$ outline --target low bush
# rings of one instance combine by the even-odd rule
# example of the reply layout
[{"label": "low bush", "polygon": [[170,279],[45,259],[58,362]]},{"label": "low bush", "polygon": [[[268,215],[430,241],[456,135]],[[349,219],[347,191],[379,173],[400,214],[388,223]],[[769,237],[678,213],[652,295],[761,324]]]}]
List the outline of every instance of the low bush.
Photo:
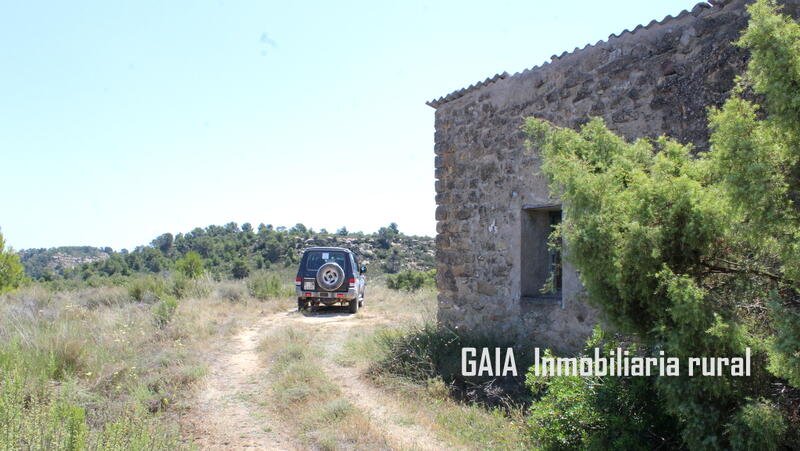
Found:
[{"label": "low bush", "polygon": [[760,399],[744,405],[734,417],[732,422],[727,427],[726,434],[734,450],[746,451],[756,449],[767,451],[776,451],[783,448],[780,438],[785,436],[788,426],[781,411],[772,403],[764,399]]},{"label": "low bush", "polygon": [[132,300],[137,302],[154,303],[168,291],[163,279],[155,276],[144,276],[146,277],[133,278],[129,280],[127,286],[128,294]]},{"label": "low bush", "polygon": [[237,258],[232,262],[231,271],[231,275],[236,279],[243,279],[249,276],[250,272],[250,268],[246,261],[242,258]]},{"label": "low bush", "polygon": [[[440,378],[451,390],[451,394],[458,398],[481,403],[490,406],[507,406],[511,404],[523,404],[529,401],[530,395],[524,384],[524,374],[519,370],[517,376],[494,377],[489,375],[470,377],[462,375],[461,349],[465,347],[506,349],[513,346],[502,338],[447,329],[431,321],[410,329],[381,331],[377,338],[382,357],[370,366],[369,371],[372,375],[388,375],[402,377],[423,385],[430,385],[432,379]],[[531,361],[530,353],[516,348],[514,355],[518,369],[527,368]]]},{"label": "low bush", "polygon": [[288,297],[294,296],[294,288],[285,284],[284,280],[277,274],[260,271],[250,276],[247,281],[248,290],[250,295],[258,299],[263,300]]},{"label": "low bush", "polygon": [[[526,377],[526,384],[537,399],[529,408],[528,425],[533,443],[543,449],[607,449],[646,450],[662,447],[669,449],[680,448],[678,422],[665,412],[663,400],[655,387],[655,377],[544,376],[536,376],[532,366]],[[596,328],[583,353],[577,357],[592,357],[595,347],[605,349],[605,353],[620,346],[613,340],[605,341],[602,330]],[[626,349],[632,354],[639,353],[632,345]],[[545,356],[553,357],[549,350]]]},{"label": "low bush", "polygon": [[196,251],[190,251],[175,263],[175,267],[178,272],[191,279],[196,279],[201,277],[205,272],[204,263],[201,256]]},{"label": "low bush", "polygon": [[436,270],[422,271],[404,271],[394,275],[387,275],[387,287],[394,290],[416,291],[424,287],[431,287],[435,286]]},{"label": "low bush", "polygon": [[177,298],[170,296],[165,296],[153,307],[153,316],[155,324],[160,328],[166,327],[172,320],[177,309],[178,305]]},{"label": "low bush", "polygon": [[239,282],[231,281],[219,283],[217,289],[217,293],[220,298],[225,299],[231,302],[240,302],[246,299],[248,295],[246,287]]},{"label": "low bush", "polygon": [[188,296],[192,287],[197,284],[198,280],[193,280],[179,273],[173,275],[170,281],[168,291],[174,296],[179,299],[184,299]]}]

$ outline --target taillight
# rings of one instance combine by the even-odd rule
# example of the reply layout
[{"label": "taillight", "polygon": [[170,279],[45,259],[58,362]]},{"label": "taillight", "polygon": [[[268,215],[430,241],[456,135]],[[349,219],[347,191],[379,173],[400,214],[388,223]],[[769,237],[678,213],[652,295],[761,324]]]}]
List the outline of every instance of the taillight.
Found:
[{"label": "taillight", "polygon": [[297,276],[295,280],[295,284],[296,286],[300,286],[302,282],[302,278],[299,276]]},{"label": "taillight", "polygon": [[350,283],[348,284],[352,286],[355,285],[355,278],[350,277],[348,282]]}]

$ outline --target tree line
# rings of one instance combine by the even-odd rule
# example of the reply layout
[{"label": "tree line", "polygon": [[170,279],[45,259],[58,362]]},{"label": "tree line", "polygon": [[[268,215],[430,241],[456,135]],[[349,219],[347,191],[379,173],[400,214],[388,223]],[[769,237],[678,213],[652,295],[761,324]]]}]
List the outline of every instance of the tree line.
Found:
[{"label": "tree line", "polygon": [[395,273],[404,269],[430,269],[434,266],[432,238],[405,235],[394,222],[374,233],[350,232],[344,227],[334,232],[325,230],[315,231],[300,223],[290,228],[261,223],[255,228],[249,222],[241,225],[231,222],[224,225],[211,225],[204,228],[198,227],[186,233],[163,233],[146,245],[139,246],[132,250],[123,249],[118,251],[108,248],[66,248],[70,253],[95,260],[67,268],[54,265],[53,256],[62,253],[62,248],[30,250],[21,251],[22,262],[29,277],[46,282],[59,279],[87,280],[100,277],[127,276],[138,273],[158,273],[175,270],[189,255],[193,262],[199,261],[204,271],[217,278],[245,278],[253,271],[293,265],[297,263],[303,249],[309,246],[338,246],[351,248],[363,260],[380,272]]}]

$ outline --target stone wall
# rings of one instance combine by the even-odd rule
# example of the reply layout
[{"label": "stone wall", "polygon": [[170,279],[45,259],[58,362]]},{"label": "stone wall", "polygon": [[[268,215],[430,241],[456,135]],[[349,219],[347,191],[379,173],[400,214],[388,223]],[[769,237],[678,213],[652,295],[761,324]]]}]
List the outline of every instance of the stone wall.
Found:
[{"label": "stone wall", "polygon": [[[577,127],[591,116],[602,116],[611,129],[630,139],[666,134],[705,150],[708,145],[706,106],[723,104],[733,84],[734,76],[746,66],[747,54],[731,44],[747,24],[746,0],[700,4],[689,12],[612,36],[606,41],[564,54],[543,65],[511,76],[505,74],[428,103],[436,109],[435,156],[439,321],[447,326],[500,334],[566,351],[580,347],[597,319],[597,312],[580,302],[580,284],[572,268],[565,268],[563,302],[538,302],[520,299],[521,216],[526,205],[555,205],[559,201],[549,197],[546,178],[538,171],[541,160],[537,151],[526,151],[520,127],[525,117],[544,118],[560,126]],[[799,0],[785,2],[787,11],[797,16]]]}]

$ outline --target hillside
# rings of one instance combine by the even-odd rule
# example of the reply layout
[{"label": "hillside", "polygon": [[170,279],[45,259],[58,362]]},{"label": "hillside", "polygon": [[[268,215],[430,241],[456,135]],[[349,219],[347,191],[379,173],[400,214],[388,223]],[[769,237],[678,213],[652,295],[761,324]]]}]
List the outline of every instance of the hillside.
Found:
[{"label": "hillside", "polygon": [[80,265],[105,260],[113,251],[109,248],[102,249],[89,246],[62,246],[48,249],[27,249],[19,251],[20,260],[24,267],[26,275],[34,279],[51,278],[75,267]]},{"label": "hillside", "polygon": [[[291,265],[297,262],[303,249],[310,246],[340,246],[352,249],[363,263],[369,265],[372,271],[392,273],[407,269],[426,270],[434,268],[434,242],[432,238],[406,235],[400,232],[394,223],[371,234],[349,233],[345,227],[333,234],[324,230],[317,232],[300,224],[290,228],[261,224],[255,228],[249,222],[241,225],[232,222],[223,226],[211,225],[175,235],[165,233],[155,238],[147,245],[139,246],[133,250],[114,251],[110,248],[78,247],[63,247],[48,249],[31,249],[19,251],[27,275],[32,278],[48,280],[61,277],[87,279],[94,276],[125,276],[137,273],[158,273],[170,270],[176,261],[192,251],[197,252],[203,258],[205,269],[217,278],[239,277],[248,271]],[[234,267],[240,268],[234,275]]]}]

